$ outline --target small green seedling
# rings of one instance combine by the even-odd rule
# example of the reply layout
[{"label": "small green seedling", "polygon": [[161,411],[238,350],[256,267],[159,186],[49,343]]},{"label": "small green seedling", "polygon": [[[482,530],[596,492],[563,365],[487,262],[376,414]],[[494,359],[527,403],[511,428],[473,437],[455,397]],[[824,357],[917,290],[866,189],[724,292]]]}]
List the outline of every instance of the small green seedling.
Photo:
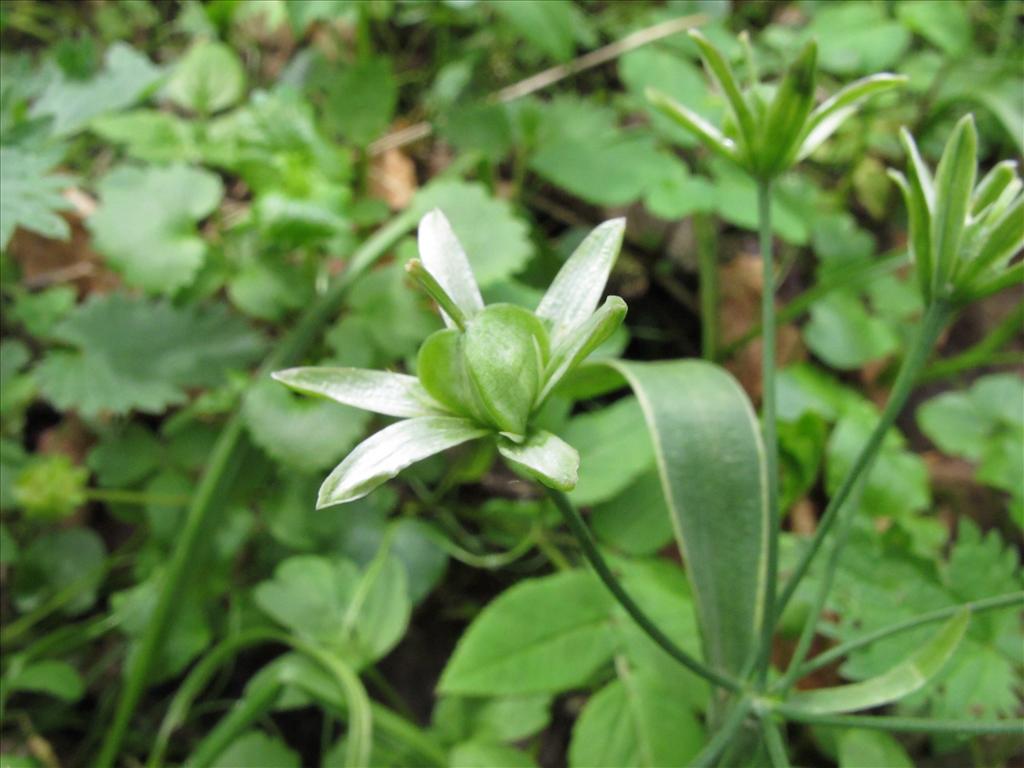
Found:
[{"label": "small green seedling", "polygon": [[418,376],[348,368],[305,367],[276,372],[274,378],[300,392],[323,396],[351,406],[402,419],[360,443],[323,483],[317,500],[320,508],[361,498],[411,464],[468,441],[484,438],[495,439],[499,453],[514,467],[550,487],[566,492],[577,485],[579,453],[557,436],[531,426],[531,418],[561,381],[618,328],[626,314],[625,301],[612,295],[597,307],[623,238],[624,220],[616,218],[597,227],[579,246],[556,277],[534,312],[508,303],[485,306],[466,255],[443,213],[435,209],[424,216],[419,225],[420,260],[411,260],[406,269],[438,305],[447,328],[435,332],[423,343],[417,358]]}]

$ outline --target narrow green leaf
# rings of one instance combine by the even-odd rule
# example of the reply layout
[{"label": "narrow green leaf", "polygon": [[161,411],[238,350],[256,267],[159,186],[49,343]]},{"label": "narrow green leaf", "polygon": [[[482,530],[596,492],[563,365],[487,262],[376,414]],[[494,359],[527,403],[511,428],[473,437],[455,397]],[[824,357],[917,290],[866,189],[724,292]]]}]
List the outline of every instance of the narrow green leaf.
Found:
[{"label": "narrow green leaf", "polygon": [[813,106],[816,75],[817,45],[812,40],[804,48],[787,70],[770,105],[760,138],[756,162],[761,173],[772,176],[785,171],[795,154],[809,114]]},{"label": "narrow green leaf", "polygon": [[697,43],[707,70],[722,90],[739,127],[742,144],[749,153],[755,145],[756,137],[756,129],[754,119],[747,102],[744,98],[730,66],[721,53],[698,30],[690,30],[689,35]]},{"label": "narrow green leaf", "polygon": [[483,436],[488,431],[463,418],[443,416],[422,416],[395,423],[368,438],[353,450],[326,478],[319,491],[317,509],[355,500],[363,497],[410,465],[444,450]]},{"label": "narrow green leaf", "polygon": [[734,162],[738,161],[738,155],[735,142],[728,138],[717,128],[703,118],[660,91],[650,87],[645,90],[646,98],[652,105],[696,137],[711,151]]},{"label": "narrow green leaf", "polygon": [[958,298],[967,301],[979,300],[1009,287],[1017,285],[1024,284],[1024,262],[1019,262],[1006,269],[1003,273],[996,277],[971,284],[964,290],[957,295]]},{"label": "narrow green leaf", "polygon": [[936,173],[935,205],[931,233],[935,259],[935,281],[932,288],[937,292],[942,291],[954,272],[958,261],[962,234],[965,224],[975,180],[977,137],[973,116],[969,114],[959,121],[945,148]]},{"label": "narrow green leaf", "polygon": [[735,379],[721,368],[702,361],[685,360],[648,363],[617,361],[606,363],[626,377],[641,404],[654,445],[658,468],[676,535],[693,584],[706,658],[711,665],[733,673],[740,673],[760,632],[762,603],[765,586],[769,525],[767,509],[767,477],[758,421],[749,400]]},{"label": "narrow green leaf", "polygon": [[856,81],[841,89],[811,112],[806,125],[804,137],[796,157],[798,162],[811,154],[826,140],[830,137],[847,118],[856,112],[862,102],[874,95],[906,84],[908,77],[886,73],[879,73]]},{"label": "narrow green leaf", "polygon": [[502,456],[514,466],[547,486],[563,491],[570,491],[577,485],[580,460],[579,453],[570,445],[556,436],[546,431],[539,431],[529,436],[523,443],[518,444],[504,437],[499,437],[498,449]]},{"label": "narrow green leaf", "polygon": [[612,296],[607,299],[600,309],[583,322],[570,330],[554,348],[544,374],[545,383],[538,398],[539,402],[544,400],[568,372],[574,368],[606,340],[621,324],[627,312],[626,304],[620,297]]},{"label": "narrow green leaf", "polygon": [[923,686],[940,671],[956,650],[968,626],[970,611],[964,610],[951,619],[929,642],[915,652],[912,656],[883,674],[858,683],[795,693],[787,702],[787,707],[814,714],[828,714],[850,712],[881,706],[904,698]]},{"label": "narrow green leaf", "polygon": [[1006,160],[995,165],[977,185],[971,199],[971,214],[976,217],[980,215],[1001,196],[1004,190],[1017,178],[1016,172],[1017,162],[1012,160]]},{"label": "narrow green leaf", "polygon": [[920,193],[923,197],[927,209],[931,215],[935,205],[934,181],[927,165],[922,158],[912,134],[907,128],[900,128],[900,138],[908,157],[908,177],[913,185],[920,188]]},{"label": "narrow green leaf", "polygon": [[613,599],[596,578],[587,571],[576,570],[519,582],[487,605],[462,636],[440,680],[439,689],[444,694],[482,695],[505,695],[563,691],[583,685],[612,656],[615,640],[613,629],[608,619]]},{"label": "narrow green leaf", "polygon": [[496,304],[488,307],[472,320],[464,335],[464,351],[466,366],[477,396],[487,412],[488,420],[500,430],[515,435],[525,435],[527,420],[541,387],[541,379],[549,352],[546,332],[540,320],[532,313],[520,307],[508,304]]},{"label": "narrow green leaf", "polygon": [[965,265],[964,281],[973,281],[987,271],[1000,268],[1004,262],[1020,251],[1024,244],[1024,196],[1021,196],[1006,210],[993,226],[974,260]]},{"label": "narrow green leaf", "polygon": [[343,404],[380,414],[399,417],[438,415],[444,412],[443,407],[433,399],[416,377],[390,372],[340,367],[300,367],[275,372],[271,374],[274,379],[297,391],[305,394],[322,396]]},{"label": "narrow green leaf", "polygon": [[[444,214],[438,209],[433,209],[421,218],[418,231],[418,245],[421,259],[425,267],[465,314],[470,318],[484,308],[484,304],[467,256]],[[446,323],[450,328],[454,325],[453,320],[442,311]]]},{"label": "narrow green leaf", "polygon": [[919,186],[912,187],[903,174],[890,168],[888,174],[891,180],[900,188],[908,214],[909,238],[910,252],[915,264],[915,272],[923,300],[927,305],[931,297],[930,238],[930,218]]},{"label": "narrow green leaf", "polygon": [[562,337],[588,319],[597,307],[612,267],[621,249],[626,223],[623,217],[604,222],[594,229],[580,244],[562,267],[538,305],[535,315],[552,323],[552,341],[557,344]]}]

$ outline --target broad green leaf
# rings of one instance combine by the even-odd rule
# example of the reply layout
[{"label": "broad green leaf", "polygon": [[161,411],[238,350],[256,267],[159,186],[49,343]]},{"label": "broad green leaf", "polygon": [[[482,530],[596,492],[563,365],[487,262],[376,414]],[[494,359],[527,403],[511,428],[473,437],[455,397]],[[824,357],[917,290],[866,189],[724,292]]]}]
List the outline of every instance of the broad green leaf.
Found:
[{"label": "broad green leaf", "polygon": [[907,77],[886,73],[879,73],[861,79],[842,88],[812,111],[808,119],[805,134],[796,156],[798,162],[811,154],[838,129],[841,124],[858,109],[861,103],[871,96],[901,86],[907,82]]},{"label": "broad green leaf", "polygon": [[106,549],[100,537],[89,528],[68,528],[47,533],[37,537],[21,552],[14,575],[12,593],[15,606],[22,612],[32,611],[60,594],[71,597],[62,605],[61,612],[67,615],[77,615],[89,609],[96,600],[98,590],[103,580]]},{"label": "broad green leaf", "polygon": [[[437,208],[422,216],[418,230],[418,244],[420,257],[424,266],[467,317],[471,318],[485,306],[467,256],[443,212]],[[446,314],[442,313],[448,328],[454,327],[454,323]]]},{"label": "broad green leaf", "polygon": [[193,45],[179,60],[166,86],[166,94],[176,105],[201,115],[207,115],[220,111],[237,103],[244,94],[246,83],[245,73],[241,60],[230,46],[216,41],[202,40]]},{"label": "broad green leaf", "polygon": [[271,377],[294,390],[307,394],[325,397],[345,405],[390,416],[407,417],[438,414],[439,404],[435,403],[416,377],[390,372],[361,369],[319,366],[313,367],[295,368],[274,372]]},{"label": "broad green leaf", "polygon": [[552,327],[552,340],[556,347],[567,334],[589,319],[597,308],[612,268],[621,248],[626,222],[622,217],[604,222],[587,235],[558,272],[536,309],[537,316],[550,322]]},{"label": "broad green leaf", "polygon": [[691,30],[688,35],[696,42],[708,72],[722,90],[739,130],[740,144],[748,154],[753,151],[757,134],[753,115],[728,62],[720,51],[702,34],[696,30]]},{"label": "broad green leaf", "polygon": [[78,295],[75,288],[67,285],[59,285],[33,293],[26,293],[18,295],[9,311],[9,317],[22,325],[33,337],[44,339],[49,337],[54,326],[73,309],[77,302]]},{"label": "broad green leaf", "polygon": [[846,291],[836,291],[811,305],[809,322],[803,327],[803,337],[812,352],[832,367],[846,370],[857,369],[869,362],[883,358],[899,349],[899,340],[892,328],[881,319],[869,313],[860,299],[853,293]]},{"label": "broad green leaf", "polygon": [[[531,256],[533,249],[526,224],[516,215],[508,202],[491,196],[481,184],[441,180],[429,184],[418,193],[413,205],[425,214],[435,208],[444,211],[454,234],[468,258],[471,271],[480,287],[485,288],[521,271]],[[425,265],[433,272],[433,266],[424,258]]]},{"label": "broad green leaf", "polygon": [[422,416],[398,422],[376,433],[361,443],[334,469],[321,486],[317,501],[317,509],[362,498],[407,467],[430,456],[487,434],[486,430],[462,418],[443,416]]},{"label": "broad green leaf", "polygon": [[135,410],[159,414],[167,405],[186,402],[188,389],[220,385],[229,371],[244,367],[262,352],[262,341],[244,323],[226,313],[222,305],[175,307],[168,303],[129,298],[121,294],[96,295],[74,309],[52,332],[55,338],[73,349],[49,351],[35,372],[42,393],[61,409],[75,409],[90,417],[102,412],[123,413]]},{"label": "broad green leaf", "polygon": [[929,0],[909,0],[898,4],[895,8],[897,18],[912,31],[920,35],[938,47],[946,54],[955,60],[971,52],[973,27],[968,13],[969,5],[949,2],[933,2]]},{"label": "broad green leaf", "polygon": [[398,86],[390,58],[382,57],[373,57],[360,60],[338,71],[338,63],[333,63],[325,69],[327,88],[325,107],[325,123],[328,129],[361,146],[365,145],[384,134],[393,117],[398,101]]},{"label": "broad green leaf", "polygon": [[914,763],[902,745],[891,735],[882,731],[851,729],[843,732],[838,741],[838,756],[839,768],[910,768],[914,768]]},{"label": "broad green leaf", "polygon": [[579,451],[581,458],[579,483],[569,496],[577,505],[586,506],[612,498],[630,485],[654,464],[651,441],[644,426],[640,406],[635,398],[627,397],[601,409],[574,417],[559,433],[560,437]]},{"label": "broad green leaf", "polygon": [[805,31],[808,37],[817,38],[822,69],[840,76],[867,74],[889,68],[898,63],[911,41],[910,33],[897,21],[889,19],[885,8],[877,3],[858,1],[829,4],[818,9]]},{"label": "broad green leaf", "polygon": [[465,357],[465,337],[462,332],[453,328],[438,331],[430,335],[421,345],[417,358],[417,373],[425,390],[448,411],[483,423],[487,422],[487,414],[470,380]]},{"label": "broad green leaf", "polygon": [[33,662],[23,667],[13,662],[11,670],[3,677],[3,685],[5,696],[18,691],[23,691],[46,694],[67,702],[74,702],[81,698],[85,691],[85,684],[77,670],[67,662],[54,659]]},{"label": "broad green leaf", "polygon": [[571,491],[577,485],[580,457],[575,448],[549,432],[537,431],[530,435],[521,443],[516,443],[504,437],[498,438],[498,450],[505,459],[516,468],[545,485],[563,491]]},{"label": "broad green leaf", "polygon": [[729,160],[737,161],[738,157],[735,143],[704,118],[657,90],[650,87],[646,92],[647,100],[657,109],[699,140],[711,151]]},{"label": "broad green leaf", "polygon": [[599,309],[587,319],[568,331],[555,346],[544,373],[545,384],[538,397],[538,402],[543,402],[550,393],[556,387],[566,374],[577,366],[610,337],[620,327],[627,311],[626,303],[618,296],[610,296]]},{"label": "broad green leaf", "polygon": [[961,239],[970,204],[976,174],[977,136],[972,115],[967,115],[959,121],[946,146],[936,172],[935,185],[935,205],[931,225],[931,241],[935,258],[935,275],[933,289],[938,292],[945,289],[947,281],[952,277],[960,257]]},{"label": "broad green leaf", "polygon": [[922,687],[944,667],[956,650],[967,628],[970,616],[969,611],[964,610],[955,616],[935,634],[931,641],[924,645],[909,658],[881,675],[861,682],[830,688],[824,688],[794,693],[788,701],[787,705],[804,712],[823,714],[850,712],[881,706],[902,699]]},{"label": "broad green leaf", "polygon": [[370,663],[384,656],[401,638],[408,623],[411,607],[407,594],[406,572],[397,559],[385,552],[372,559],[362,573],[350,560],[338,559],[334,560],[312,555],[293,556],[276,567],[274,578],[255,586],[253,597],[259,607],[276,621],[299,635],[353,655],[363,663]]},{"label": "broad green leaf", "polygon": [[624,553],[632,555],[645,555],[654,554],[673,540],[673,530],[657,470],[652,466],[624,490],[612,498],[593,507],[589,522],[597,538],[606,545]]},{"label": "broad green leaf", "polygon": [[89,80],[77,80],[59,72],[49,83],[40,97],[32,106],[30,115],[34,117],[49,116],[53,118],[52,130],[55,135],[65,136],[77,132],[93,118],[104,113],[117,111],[134,104],[153,90],[163,75],[161,69],[150,62],[148,58],[125,43],[116,42],[105,53],[103,69]]},{"label": "broad green leaf", "polygon": [[767,482],[759,426],[751,404],[737,382],[725,370],[701,361],[672,361],[648,363],[618,361],[607,363],[625,376],[641,404],[651,437],[666,499],[694,590],[706,658],[714,666],[737,674],[743,668],[760,628],[769,530],[767,515]]},{"label": "broad green leaf", "polygon": [[52,153],[36,153],[16,147],[0,147],[0,248],[5,250],[16,228],[21,227],[46,237],[66,240],[70,233],[69,225],[56,211],[67,209],[72,206],[59,192],[75,183],[71,176],[48,173],[59,162],[60,156]]},{"label": "broad green leaf", "polygon": [[131,157],[148,162],[163,163],[197,161],[199,152],[195,125],[171,113],[148,109],[137,109],[124,112],[102,115],[95,118],[89,124],[90,130],[108,142],[124,146],[125,152]]},{"label": "broad green leaf", "polygon": [[449,759],[448,768],[532,768],[537,765],[532,758],[524,752],[504,745],[475,740],[457,744],[452,748]]},{"label": "broad green leaf", "polygon": [[362,437],[370,420],[369,413],[319,398],[313,399],[294,395],[283,387],[269,380],[255,382],[246,394],[242,409],[242,414],[250,437],[267,455],[284,465],[303,472],[314,472],[325,469],[337,463]]},{"label": "broad green leaf", "polygon": [[526,435],[527,421],[541,388],[543,372],[549,353],[547,333],[539,319],[526,309],[508,304],[496,304],[488,307],[472,320],[465,331],[463,348],[468,374],[490,423],[502,431],[518,436]]},{"label": "broad green leaf", "polygon": [[703,746],[704,734],[694,712],[685,697],[679,697],[671,684],[650,670],[630,668],[629,664],[623,661],[616,664],[618,677],[591,697],[575,724],[569,751],[569,765],[573,768],[591,768],[595,766],[620,766],[624,768],[661,768],[665,766],[687,765]]},{"label": "broad green leaf", "polygon": [[798,143],[813,105],[815,92],[817,48],[811,40],[787,69],[768,109],[760,138],[761,144],[757,149],[757,163],[762,173],[774,175],[787,169],[798,149]]},{"label": "broad green leaf", "polygon": [[607,619],[613,600],[600,583],[587,571],[571,571],[519,582],[487,605],[462,636],[442,675],[438,690],[446,694],[477,695],[507,695],[564,691],[582,685],[613,655],[613,634]]},{"label": "broad green leaf", "polygon": [[577,41],[593,45],[596,38],[588,16],[570,0],[517,0],[513,2],[494,2],[490,4],[527,42],[557,61],[564,61],[571,58],[575,50]]},{"label": "broad green leaf", "polygon": [[259,765],[276,768],[300,768],[300,756],[280,739],[269,736],[261,731],[252,730],[243,734],[232,742],[216,758],[212,763],[212,768],[254,768]]},{"label": "broad green leaf", "polygon": [[442,697],[433,710],[432,724],[446,741],[454,743],[470,740],[493,742],[513,742],[520,741],[543,730],[551,720],[552,697],[549,693],[489,698],[450,696]]},{"label": "broad green leaf", "polygon": [[101,202],[99,209],[87,220],[96,248],[106,256],[108,262],[131,283],[153,293],[171,294],[192,282],[205,259],[207,244],[196,231],[196,223],[216,210],[224,192],[220,178],[210,172],[181,165],[165,167],[138,168],[123,166],[105,175],[98,185]]}]

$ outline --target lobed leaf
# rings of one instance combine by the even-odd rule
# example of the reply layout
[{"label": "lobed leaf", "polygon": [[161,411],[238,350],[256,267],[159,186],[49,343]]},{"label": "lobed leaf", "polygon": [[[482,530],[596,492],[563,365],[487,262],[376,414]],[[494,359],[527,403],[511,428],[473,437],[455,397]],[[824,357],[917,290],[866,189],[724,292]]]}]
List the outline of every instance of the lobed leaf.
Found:
[{"label": "lobed leaf", "polygon": [[416,377],[390,372],[340,367],[299,367],[271,373],[272,378],[299,392],[325,397],[342,404],[389,416],[410,417],[439,414],[444,412],[442,407],[434,400]]},{"label": "lobed leaf", "polygon": [[796,693],[787,701],[787,705],[804,712],[819,714],[851,712],[880,706],[900,700],[922,687],[944,667],[957,648],[966,631],[970,615],[968,609],[959,613],[940,629],[932,639],[909,658],[886,672],[873,678],[857,683]]},{"label": "lobed leaf", "polygon": [[317,509],[362,498],[409,466],[444,450],[483,436],[488,431],[465,419],[447,416],[421,416],[395,423],[376,433],[361,443],[331,473],[321,485],[317,502]]},{"label": "lobed leaf", "polygon": [[587,320],[596,309],[612,268],[621,248],[625,230],[625,218],[617,218],[602,223],[588,234],[561,268],[538,305],[535,313],[538,317],[550,321],[552,341],[557,345],[561,338]]},{"label": "lobed leaf", "polygon": [[646,363],[619,361],[606,363],[626,377],[640,402],[653,441],[658,469],[678,542],[693,585],[706,658],[715,667],[739,674],[754,646],[762,621],[762,599],[765,592],[768,538],[771,534],[767,508],[767,482],[764,454],[757,418],[747,397],[733,377],[719,367],[699,360]]}]

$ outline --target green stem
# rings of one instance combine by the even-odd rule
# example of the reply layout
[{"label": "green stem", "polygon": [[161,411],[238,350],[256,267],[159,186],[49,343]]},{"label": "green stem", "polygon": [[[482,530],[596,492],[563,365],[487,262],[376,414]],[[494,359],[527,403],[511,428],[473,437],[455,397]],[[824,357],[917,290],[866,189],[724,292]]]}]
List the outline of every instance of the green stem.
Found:
[{"label": "green stem", "polygon": [[198,745],[187,761],[189,768],[206,768],[214,763],[218,756],[261,716],[270,710],[284,686],[277,680],[271,680],[248,691],[245,695],[217,724]]},{"label": "green stem", "polygon": [[702,357],[706,360],[713,361],[717,359],[718,352],[720,319],[719,314],[719,283],[716,241],[716,234],[713,222],[707,214],[698,213],[693,216],[699,264],[702,343]]},{"label": "green stem", "polygon": [[1018,719],[1010,719],[999,721],[966,721],[882,716],[878,715],[831,715],[813,714],[782,705],[773,710],[790,720],[813,725],[847,728],[857,728],[895,732],[964,735],[987,735],[1006,734],[1020,736],[1024,735],[1024,727]]},{"label": "green stem", "polygon": [[581,546],[584,554],[607,588],[643,631],[658,645],[682,665],[714,684],[735,692],[740,691],[742,687],[736,680],[710,668],[677,646],[668,636],[664,634],[625,591],[603,558],[591,533],[572,503],[564,493],[548,488],[548,493]]},{"label": "green stem", "polygon": [[715,733],[702,750],[694,759],[691,764],[691,768],[710,768],[722,753],[730,744],[733,737],[743,724],[752,706],[752,702],[746,698],[742,698],[736,703],[723,722],[721,728]]},{"label": "green stem", "polygon": [[1019,364],[1021,360],[1021,353],[1009,353],[1005,355],[998,355],[999,351],[1011,340],[1017,336],[1024,325],[1024,301],[1022,301],[983,339],[965,351],[953,357],[939,361],[927,367],[921,377],[921,381],[932,381],[944,378],[968,370],[985,365],[1008,364]]},{"label": "green stem", "polygon": [[[878,276],[891,273],[910,262],[904,251],[866,262],[858,262],[848,266],[831,269],[814,285],[787,302],[776,314],[775,323],[776,327],[784,323],[796,320],[813,304],[825,296],[843,287],[861,285]],[[760,336],[764,326],[759,323],[751,328],[741,336],[723,347],[719,352],[719,360],[728,359],[752,340]]]},{"label": "green stem", "polygon": [[1018,605],[1024,607],[1024,591],[1012,593],[938,609],[866,634],[835,647],[813,658],[797,670],[796,675],[797,679],[834,662],[861,648],[872,644],[888,637],[951,618],[965,608],[975,613]]},{"label": "green stem", "polygon": [[779,726],[766,716],[761,718],[760,723],[761,732],[765,743],[772,768],[790,768],[790,764]]},{"label": "green stem", "polygon": [[781,615],[826,537],[842,510],[846,501],[860,478],[871,466],[883,441],[906,402],[921,371],[932,351],[939,336],[952,314],[951,308],[943,302],[936,301],[927,309],[917,336],[901,366],[887,403],[875,428],[839,488],[826,507],[814,536],[784,587],[774,615],[776,623]]},{"label": "green stem", "polygon": [[758,216],[760,247],[762,262],[762,325],[763,329],[762,366],[762,430],[764,441],[769,529],[765,584],[762,600],[762,626],[760,652],[757,658],[756,674],[759,685],[763,685],[770,664],[771,642],[775,624],[774,620],[778,569],[778,547],[780,526],[778,460],[775,372],[776,363],[775,274],[772,249],[771,206],[771,181],[763,180],[758,182]]},{"label": "green stem", "polygon": [[[211,527],[211,520],[221,508],[217,503],[223,496],[235,467],[243,438],[244,428],[240,413],[236,412],[221,431],[208,462],[206,470],[188,508],[185,521],[164,575],[156,605],[127,671],[114,717],[95,762],[96,768],[110,768],[117,757],[136,706],[147,684],[152,667],[160,651],[189,574],[196,572],[201,543],[209,538],[205,534]],[[323,327],[337,312],[351,285],[416,224],[416,211],[410,209],[395,218],[369,238],[353,255],[347,270],[323,296],[305,313],[292,331],[273,350],[259,370],[258,377],[299,361]]]}]

